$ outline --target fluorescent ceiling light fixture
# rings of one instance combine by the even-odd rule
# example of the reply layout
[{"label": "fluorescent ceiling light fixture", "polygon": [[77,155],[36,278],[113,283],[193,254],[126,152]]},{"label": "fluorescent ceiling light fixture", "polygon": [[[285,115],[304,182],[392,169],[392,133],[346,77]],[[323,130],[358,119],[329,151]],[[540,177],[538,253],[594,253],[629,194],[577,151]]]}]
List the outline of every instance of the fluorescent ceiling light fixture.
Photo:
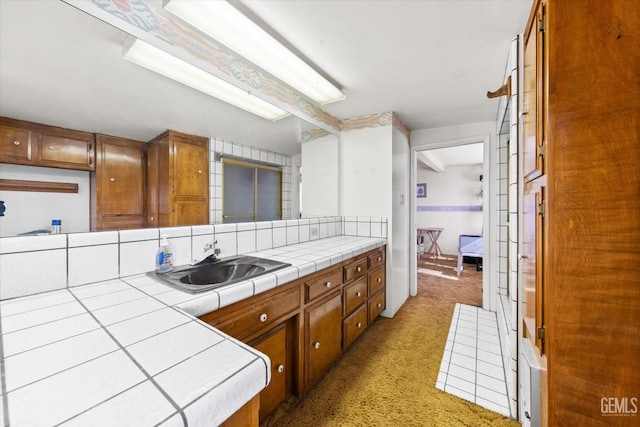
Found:
[{"label": "fluorescent ceiling light fixture", "polygon": [[335,86],[269,34],[226,1],[214,0],[200,0],[196,1],[182,0],[164,0],[164,8],[226,46],[294,88],[308,96],[320,104],[324,104],[344,99],[345,95]]},{"label": "fluorescent ceiling light fixture", "polygon": [[237,87],[230,84],[195,66],[172,55],[139,39],[131,37],[126,40],[123,52],[123,58],[143,67],[228,103],[269,120],[277,120],[289,115],[289,113]]}]

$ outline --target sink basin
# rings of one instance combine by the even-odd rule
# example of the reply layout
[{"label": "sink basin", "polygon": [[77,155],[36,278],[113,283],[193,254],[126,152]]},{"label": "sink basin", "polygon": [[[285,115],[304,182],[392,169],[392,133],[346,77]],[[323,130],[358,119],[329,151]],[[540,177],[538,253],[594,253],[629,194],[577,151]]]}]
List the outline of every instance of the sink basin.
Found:
[{"label": "sink basin", "polygon": [[263,258],[246,256],[215,260],[214,262],[197,265],[189,265],[177,267],[169,272],[158,272],[150,273],[162,281],[181,290],[193,293],[202,292],[253,278],[291,265],[290,264]]}]

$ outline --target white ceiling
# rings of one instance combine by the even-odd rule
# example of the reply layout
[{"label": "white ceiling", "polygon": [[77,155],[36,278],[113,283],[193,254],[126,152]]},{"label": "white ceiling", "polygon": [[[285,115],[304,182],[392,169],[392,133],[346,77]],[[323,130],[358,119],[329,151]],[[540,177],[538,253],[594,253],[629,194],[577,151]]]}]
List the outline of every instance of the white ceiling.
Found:
[{"label": "white ceiling", "polygon": [[[339,120],[393,110],[412,131],[494,120],[499,101],[486,99],[486,90],[494,90],[501,86],[511,39],[524,28],[532,0],[356,0],[352,1],[308,0],[243,0],[240,5],[269,26],[341,86],[347,96],[346,100],[322,107]],[[190,133],[221,138],[290,154],[299,153],[299,133],[312,126],[295,117],[289,117],[274,123],[264,120],[134,65],[121,59],[122,43],[126,34],[60,1],[22,0],[0,0],[0,115],[76,129],[147,140],[168,128]],[[161,0],[149,0],[150,5],[161,6]]]}]

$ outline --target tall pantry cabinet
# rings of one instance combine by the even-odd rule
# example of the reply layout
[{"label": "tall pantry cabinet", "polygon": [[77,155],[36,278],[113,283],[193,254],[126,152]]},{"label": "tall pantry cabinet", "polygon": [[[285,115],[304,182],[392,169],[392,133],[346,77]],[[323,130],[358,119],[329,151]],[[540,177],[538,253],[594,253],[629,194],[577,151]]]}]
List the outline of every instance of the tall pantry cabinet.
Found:
[{"label": "tall pantry cabinet", "polygon": [[144,143],[128,139],[105,135],[96,134],[96,171],[92,178],[92,184],[94,195],[91,200],[92,208],[91,227],[96,230],[109,230],[143,228],[145,221],[144,211],[145,167]]},{"label": "tall pantry cabinet", "polygon": [[149,142],[146,148],[147,158],[146,227],[161,227],[208,224],[209,220],[209,142],[208,138],[181,133],[172,130],[168,130]]},{"label": "tall pantry cabinet", "polygon": [[524,187],[523,236],[523,339],[529,340],[544,371],[540,392],[542,425],[631,425],[639,421],[640,361],[640,184],[640,15],[640,8],[635,0],[587,0],[579,1],[535,0],[524,34],[523,85],[523,169]]}]

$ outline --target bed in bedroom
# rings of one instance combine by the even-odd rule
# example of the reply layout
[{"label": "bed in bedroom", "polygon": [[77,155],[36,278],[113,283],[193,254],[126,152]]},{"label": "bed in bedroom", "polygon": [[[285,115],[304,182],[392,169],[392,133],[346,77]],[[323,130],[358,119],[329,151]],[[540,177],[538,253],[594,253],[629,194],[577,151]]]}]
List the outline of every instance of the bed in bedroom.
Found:
[{"label": "bed in bedroom", "polygon": [[458,257],[457,268],[457,274],[459,277],[463,269],[463,261],[464,257],[470,257],[483,258],[483,235],[464,235],[459,235]]}]

